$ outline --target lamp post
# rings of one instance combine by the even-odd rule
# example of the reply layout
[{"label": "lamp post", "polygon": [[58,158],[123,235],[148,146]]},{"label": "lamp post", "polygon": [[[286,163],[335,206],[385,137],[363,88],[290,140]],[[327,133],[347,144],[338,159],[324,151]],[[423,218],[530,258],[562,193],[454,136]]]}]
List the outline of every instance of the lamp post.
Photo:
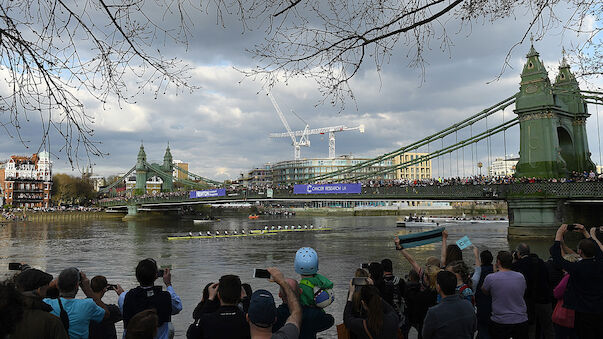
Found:
[{"label": "lamp post", "polygon": [[481,178],[481,168],[483,167],[483,163],[482,162],[478,162],[477,165],[479,169],[479,175]]}]

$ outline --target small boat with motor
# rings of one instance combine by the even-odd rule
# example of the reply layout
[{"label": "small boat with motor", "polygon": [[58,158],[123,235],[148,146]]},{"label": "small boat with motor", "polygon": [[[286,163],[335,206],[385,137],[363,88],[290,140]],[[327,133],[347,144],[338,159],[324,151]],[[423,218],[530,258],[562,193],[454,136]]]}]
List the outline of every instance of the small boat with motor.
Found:
[{"label": "small boat with motor", "polygon": [[440,223],[436,222],[430,221],[426,218],[422,217],[410,216],[406,216],[403,221],[397,221],[396,224],[397,227],[438,227]]},{"label": "small boat with motor", "polygon": [[255,214],[251,214],[253,215],[249,215],[248,218],[249,219],[259,219],[259,216]]}]

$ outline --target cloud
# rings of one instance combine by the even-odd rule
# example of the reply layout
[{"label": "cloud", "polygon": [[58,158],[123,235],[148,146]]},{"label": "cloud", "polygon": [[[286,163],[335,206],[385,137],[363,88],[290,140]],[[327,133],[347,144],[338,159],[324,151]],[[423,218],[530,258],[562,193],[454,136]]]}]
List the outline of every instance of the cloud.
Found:
[{"label": "cloud", "polygon": [[[246,70],[256,65],[244,50],[265,37],[261,29],[242,32],[241,25],[234,17],[227,17],[226,28],[217,25],[213,14],[196,16],[188,51],[181,46],[167,45],[168,56],[181,56],[191,67],[191,82],[200,89],[191,93],[170,91],[157,97],[148,91],[136,97],[136,103],[111,102],[103,107],[85,93],[79,94],[88,112],[95,117],[95,139],[101,141],[101,149],[110,155],[91,159],[95,172],[104,175],[123,173],[133,166],[142,139],[149,160],[161,162],[168,141],[174,158],[189,163],[189,171],[218,180],[235,178],[242,172],[265,163],[292,159],[293,149],[288,138],[270,139],[268,133],[286,131],[260,84],[245,77],[233,67]],[[303,129],[305,124],[293,114],[291,109],[313,128],[345,124],[349,126],[365,125],[365,134],[356,131],[336,133],[337,153],[365,157],[373,157],[410,143],[442,129],[516,93],[519,88],[520,74],[529,45],[525,43],[515,48],[509,61],[510,68],[497,79],[508,51],[522,34],[527,19],[519,18],[478,26],[453,30],[454,45],[449,55],[432,46],[427,50],[424,82],[418,69],[408,69],[408,59],[400,48],[379,73],[368,63],[350,83],[356,98],[342,113],[328,105],[317,105],[322,99],[314,81],[304,78],[292,79],[287,85],[279,84],[273,89],[274,96],[293,130]],[[433,163],[443,170],[433,171],[437,175],[457,174],[456,159],[466,164],[458,171],[470,173],[478,161],[488,162],[496,157],[518,152],[519,130],[515,128],[504,135],[499,135]],[[554,77],[563,45],[579,38],[552,35],[535,44],[549,70],[549,77]],[[328,135],[310,136],[311,148],[302,148],[302,157],[326,157],[328,153]],[[60,139],[54,134],[51,144],[56,172],[70,172],[71,168],[60,151]],[[0,156],[6,158],[11,154],[32,153],[15,139],[0,140]],[[587,126],[593,160],[598,160],[597,122],[591,117]],[[487,128],[483,120],[470,129],[444,138],[445,145],[470,136]],[[33,148],[41,130],[33,122],[23,134]],[[489,127],[502,122],[502,113],[488,120]],[[505,121],[515,116],[510,108],[505,111]],[[88,159],[82,158],[79,166],[87,165]],[[431,144],[429,150],[439,146]],[[418,151],[428,151],[427,146]]]}]

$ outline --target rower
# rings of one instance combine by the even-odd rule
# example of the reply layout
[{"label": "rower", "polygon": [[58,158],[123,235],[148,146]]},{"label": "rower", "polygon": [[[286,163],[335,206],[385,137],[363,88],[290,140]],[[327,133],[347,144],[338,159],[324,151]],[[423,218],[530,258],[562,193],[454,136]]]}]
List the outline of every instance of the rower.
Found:
[{"label": "rower", "polygon": [[303,227],[300,225],[298,225],[298,229],[301,229]]},{"label": "rower", "polygon": [[273,226],[272,225],[271,230],[274,230],[276,228]]},{"label": "rower", "polygon": [[188,234],[189,236],[193,236],[192,232],[189,232]]},{"label": "rower", "polygon": [[314,227],[312,223],[310,226],[310,229],[313,229]]},{"label": "rower", "polygon": [[288,229],[288,225],[285,225],[284,228],[286,231]]},{"label": "rower", "polygon": [[279,225],[277,229],[280,230],[281,230],[282,227]]},{"label": "rower", "polygon": [[216,230],[215,234],[218,235],[220,234],[219,230]]},{"label": "rower", "polygon": [[265,225],[264,230],[268,230],[268,226],[266,226]]},{"label": "rower", "polygon": [[307,225],[304,225],[304,229],[308,229]]},{"label": "rower", "polygon": [[234,235],[237,235],[238,233],[236,229],[234,232]]},{"label": "rower", "polygon": [[245,230],[244,229],[242,230],[241,231],[242,234],[246,234]]},{"label": "rower", "polygon": [[224,232],[225,235],[228,235],[228,231],[226,229]]}]

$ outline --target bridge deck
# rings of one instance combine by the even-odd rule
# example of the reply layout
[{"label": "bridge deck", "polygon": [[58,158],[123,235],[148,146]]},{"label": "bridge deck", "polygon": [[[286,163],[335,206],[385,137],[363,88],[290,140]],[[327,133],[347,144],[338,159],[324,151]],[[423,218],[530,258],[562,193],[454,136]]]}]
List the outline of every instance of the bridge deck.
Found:
[{"label": "bridge deck", "polygon": [[603,182],[568,182],[564,183],[543,182],[539,183],[485,184],[472,185],[426,186],[382,187],[363,187],[361,194],[293,194],[293,189],[274,189],[272,197],[267,197],[266,192],[245,191],[233,192],[221,197],[197,198],[193,199],[186,197],[157,197],[133,198],[128,200],[110,201],[102,202],[98,204],[105,207],[120,208],[135,204],[144,207],[156,207],[206,203],[270,201],[309,201],[342,200],[346,201],[361,200],[452,200],[456,201],[471,200],[500,200],[537,198],[583,200],[603,200]]}]

